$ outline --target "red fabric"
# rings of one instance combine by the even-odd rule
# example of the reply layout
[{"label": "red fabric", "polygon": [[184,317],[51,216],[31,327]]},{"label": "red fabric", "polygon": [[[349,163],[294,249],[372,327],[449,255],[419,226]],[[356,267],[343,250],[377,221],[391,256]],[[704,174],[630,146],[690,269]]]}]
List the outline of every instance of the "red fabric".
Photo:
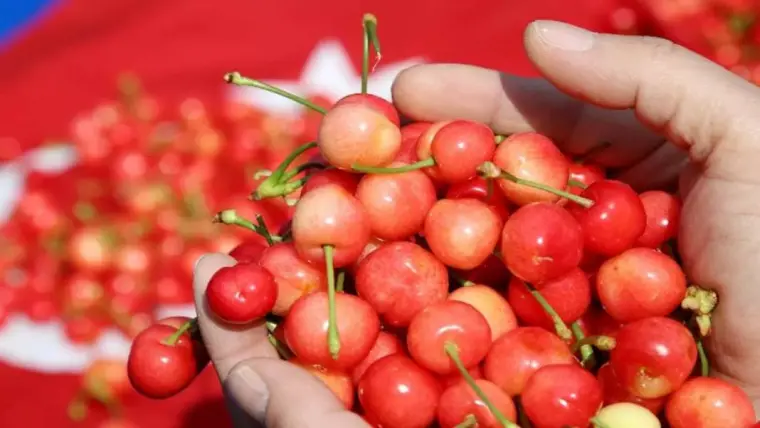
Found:
[{"label": "red fabric", "polygon": [[[300,0],[259,1],[255,0],[173,0],[153,1],[111,0],[69,0],[55,7],[0,57],[0,136],[18,137],[25,151],[38,145],[46,138],[65,138],[70,120],[77,112],[114,97],[117,74],[130,69],[140,77],[149,92],[170,103],[192,95],[213,104],[221,102],[224,72],[235,70],[261,78],[296,78],[318,39],[339,38],[352,54],[358,71],[361,48],[361,15],[369,10],[378,16],[385,61],[392,62],[422,55],[429,60],[472,63],[522,74],[534,73],[522,50],[521,35],[528,21],[541,18],[557,19],[598,30],[613,0],[485,0],[466,2],[459,0],[326,0],[311,2]],[[0,364],[0,426],[6,428],[73,427],[66,417],[66,405],[79,386],[75,375],[42,375]],[[126,413],[142,427],[181,428],[223,426],[226,418],[218,397],[219,388],[212,370],[208,370],[194,387],[175,399],[157,402],[137,398],[131,401]],[[102,411],[78,426],[94,426],[102,417]]]}]

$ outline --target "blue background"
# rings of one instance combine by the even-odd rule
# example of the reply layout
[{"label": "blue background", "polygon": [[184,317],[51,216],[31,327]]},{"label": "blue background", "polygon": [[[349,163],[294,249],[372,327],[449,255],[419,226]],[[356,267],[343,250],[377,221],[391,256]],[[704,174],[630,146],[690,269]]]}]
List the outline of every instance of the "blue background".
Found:
[{"label": "blue background", "polygon": [[47,9],[54,4],[56,0],[0,0],[0,49],[5,48],[15,35],[22,31]]}]

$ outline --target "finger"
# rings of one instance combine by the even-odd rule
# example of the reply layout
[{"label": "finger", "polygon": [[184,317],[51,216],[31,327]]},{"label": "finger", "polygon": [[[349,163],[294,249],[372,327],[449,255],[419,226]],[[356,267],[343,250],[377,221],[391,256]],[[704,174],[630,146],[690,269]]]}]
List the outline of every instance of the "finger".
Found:
[{"label": "finger", "polygon": [[498,133],[507,134],[528,131],[540,132],[554,139],[564,151],[573,154],[583,154],[604,143],[611,143],[610,148],[596,154],[593,160],[605,166],[612,167],[628,166],[642,158],[659,145],[662,138],[639,123],[632,111],[612,111],[587,104],[562,93],[545,80],[517,77],[474,66],[450,64],[435,64],[412,67],[400,73],[393,86],[393,98],[399,110],[404,114],[417,120],[432,121],[456,119],[467,119],[479,121],[487,124]]},{"label": "finger", "polygon": [[717,173],[732,175],[756,170],[746,156],[710,156],[724,143],[727,147],[723,153],[740,152],[758,133],[756,119],[760,113],[760,90],[752,84],[698,55],[663,39],[597,34],[562,23],[550,21],[539,21],[530,25],[525,34],[525,44],[528,55],[545,77],[560,89],[573,96],[599,106],[614,109],[633,109],[640,120],[653,130],[660,132],[673,143],[688,150],[692,160],[702,163],[710,159],[707,165]]},{"label": "finger", "polygon": [[322,381],[299,367],[280,360],[255,358],[240,363],[233,369],[226,383],[226,388],[244,410],[258,422],[268,427],[281,428],[320,428],[324,427],[349,428],[365,428],[370,427],[360,416],[347,410]]},{"label": "finger", "polygon": [[269,343],[267,339],[267,330],[261,322],[253,325],[235,326],[223,323],[214,317],[210,312],[206,303],[205,292],[211,277],[221,268],[235,265],[236,261],[231,257],[225,254],[214,253],[206,255],[199,259],[195,267],[194,284],[195,298],[199,324],[202,337],[221,380],[224,381],[232,368],[241,361],[256,357],[264,357],[277,358],[277,353]]},{"label": "finger", "polygon": [[645,191],[655,189],[668,189],[673,188],[677,185],[679,177],[689,162],[687,153],[674,145],[664,141],[661,146],[644,159],[633,166],[619,173],[615,178],[629,184],[638,191]]}]

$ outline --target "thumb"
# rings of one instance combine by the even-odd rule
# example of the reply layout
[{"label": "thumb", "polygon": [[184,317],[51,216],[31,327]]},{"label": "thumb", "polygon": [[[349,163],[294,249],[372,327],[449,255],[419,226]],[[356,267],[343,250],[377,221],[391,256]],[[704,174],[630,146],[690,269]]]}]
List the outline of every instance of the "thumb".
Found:
[{"label": "thumb", "polygon": [[306,371],[295,365],[280,360],[259,358],[253,358],[237,364],[231,371],[225,385],[230,396],[237,402],[238,406],[250,414],[258,422],[269,428],[319,428],[324,427],[347,428],[369,428],[368,424],[358,415],[347,410],[323,382]]},{"label": "thumb", "polygon": [[727,174],[746,173],[757,169],[746,156],[712,156],[725,143],[727,153],[749,152],[760,134],[756,118],[760,115],[760,89],[754,85],[700,56],[667,40],[649,37],[638,37],[597,34],[563,23],[552,21],[536,21],[529,26],[525,34],[525,44],[528,55],[544,76],[560,89],[571,95],[602,107],[614,109],[633,109],[643,123],[663,135],[678,146],[688,150],[693,161]]}]

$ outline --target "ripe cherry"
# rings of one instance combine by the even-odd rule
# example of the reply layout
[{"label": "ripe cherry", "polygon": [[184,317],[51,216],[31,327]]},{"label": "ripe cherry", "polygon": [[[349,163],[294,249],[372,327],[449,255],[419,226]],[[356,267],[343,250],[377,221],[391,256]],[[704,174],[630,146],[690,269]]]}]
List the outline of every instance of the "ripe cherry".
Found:
[{"label": "ripe cherry", "polygon": [[261,239],[252,239],[243,242],[230,251],[229,255],[235,259],[239,263],[258,263],[264,251],[268,248],[265,242]]},{"label": "ripe cherry", "polygon": [[344,405],[347,410],[352,410],[355,400],[354,387],[351,377],[342,372],[324,369],[323,367],[306,364],[295,358],[289,360],[289,362],[302,368],[322,381]]},{"label": "ripe cherry", "polygon": [[428,212],[437,200],[435,187],[430,179],[423,172],[417,170],[394,174],[367,174],[361,180],[356,191],[355,195],[365,208],[367,213],[372,234],[378,238],[388,240],[400,240],[410,237],[421,230]]},{"label": "ripe cherry", "polygon": [[646,215],[646,227],[643,233],[639,238],[636,245],[641,247],[658,248],[672,238],[676,237],[680,223],[681,207],[681,203],[680,199],[669,193],[657,190],[643,192],[639,195],[643,205]]},{"label": "ripe cherry", "polygon": [[[556,312],[565,323],[571,323],[579,319],[587,310],[591,302],[591,289],[586,274],[578,268],[574,268],[564,275],[542,283],[535,284],[535,288],[540,294]],[[543,327],[550,330],[554,330],[554,321],[536,299],[523,281],[513,278],[508,287],[508,301],[518,318],[528,325]]]},{"label": "ripe cherry", "polygon": [[442,392],[439,382],[432,374],[419,366],[408,357],[400,354],[392,354],[377,361],[369,367],[360,381],[357,390],[359,400],[363,409],[378,425],[399,428],[426,428],[435,420],[440,396]]},{"label": "ripe cherry", "polygon": [[385,99],[375,95],[366,93],[356,93],[344,97],[338,100],[333,106],[333,108],[343,105],[361,105],[372,109],[380,113],[397,126],[401,125],[399,115],[392,103],[391,103]]},{"label": "ripe cherry", "polygon": [[208,305],[213,314],[226,322],[234,324],[246,324],[264,317],[274,306],[277,299],[278,287],[272,274],[257,264],[243,263],[232,266],[222,268],[213,275],[205,292]]},{"label": "ripe cherry", "polygon": [[519,327],[506,333],[494,342],[483,363],[483,370],[485,378],[499,386],[508,394],[513,397],[521,394],[529,378],[541,367],[554,364],[571,364],[576,363],[576,359],[567,345],[557,336],[542,328],[536,327]]},{"label": "ripe cherry", "polygon": [[738,387],[721,379],[705,377],[696,377],[687,381],[669,397],[666,407],[666,418],[672,428],[701,428],[748,427],[755,423],[757,419],[752,402],[745,392]]},{"label": "ripe cherry", "polygon": [[455,183],[467,180],[477,176],[477,166],[491,159],[496,148],[493,131],[485,125],[477,122],[462,120],[453,121],[435,124],[427,129],[418,139],[417,152],[418,159],[422,160],[431,159],[431,167],[424,170],[435,179],[447,183]]},{"label": "ripe cherry", "polygon": [[[448,388],[454,385],[465,382],[463,374],[457,371],[457,372],[446,375],[438,376],[438,378],[444,388]],[[476,380],[485,379],[480,365],[476,365],[467,369],[469,376]]]},{"label": "ripe cherry", "polygon": [[506,222],[509,216],[509,211],[507,207],[507,202],[502,192],[498,191],[495,187],[492,182],[479,177],[475,177],[467,181],[458,182],[450,185],[446,193],[446,199],[477,199],[488,204],[491,208],[495,210],[503,222]]},{"label": "ripe cherry", "polygon": [[337,168],[345,170],[351,170],[354,164],[371,167],[380,167],[390,164],[396,156],[401,146],[401,133],[399,127],[380,112],[367,106],[348,103],[333,107],[323,118],[320,126],[317,140],[321,154],[329,163]]},{"label": "ripe cherry", "polygon": [[584,250],[605,256],[614,256],[634,246],[645,230],[647,221],[643,205],[638,195],[629,185],[615,180],[602,180],[592,184],[579,195],[593,201],[593,206],[588,208],[575,204],[568,204],[567,209],[582,226],[584,233]]},{"label": "ripe cherry", "polygon": [[[570,185],[568,190],[572,193],[578,195],[582,193],[583,189],[598,181],[604,180],[606,177],[605,171],[599,166],[594,164],[571,162],[569,165],[569,180],[574,182],[574,184],[581,184],[585,187],[574,186]],[[560,203],[565,203],[568,201],[564,200]]]},{"label": "ripe cherry", "polygon": [[638,405],[631,403],[617,403],[603,407],[592,420],[600,425],[618,428],[661,428],[661,424],[657,416],[647,409]]},{"label": "ripe cherry", "polygon": [[653,316],[667,316],[680,305],[686,294],[686,276],[677,262],[663,253],[649,248],[632,248],[604,262],[597,272],[596,279],[597,294],[606,311],[616,320],[625,323]]},{"label": "ripe cherry", "polygon": [[259,265],[272,274],[277,286],[277,299],[271,311],[274,315],[285,316],[297,299],[316,291],[326,291],[327,287],[326,275],[323,269],[302,260],[298,255],[293,243],[286,242],[276,244],[266,249],[261,256]]},{"label": "ripe cherry", "polygon": [[401,129],[402,140],[401,147],[393,163],[410,164],[415,162],[418,160],[417,153],[417,143],[419,136],[427,130],[432,124],[428,122],[416,122],[403,126]]},{"label": "ripe cherry", "polygon": [[334,184],[343,188],[349,193],[354,194],[358,186],[360,178],[360,175],[346,171],[337,169],[324,169],[310,173],[305,185],[301,189],[300,195],[303,196],[309,192],[317,188],[327,184]]},{"label": "ripe cherry", "polygon": [[445,351],[444,345],[451,343],[457,347],[462,364],[468,368],[480,363],[488,352],[491,342],[491,332],[488,323],[481,313],[469,304],[453,300],[449,300],[429,306],[419,313],[412,319],[407,332],[407,347],[412,358],[423,367],[437,374],[445,375],[455,372],[457,368]]},{"label": "ripe cherry", "polygon": [[477,284],[484,284],[500,290],[505,288],[512,276],[501,259],[492,253],[485,261],[476,267],[469,270],[455,270],[456,275],[464,281],[468,281]]},{"label": "ripe cherry", "polygon": [[70,314],[79,314],[97,309],[104,303],[106,297],[103,285],[94,277],[85,273],[76,273],[65,280],[63,284],[60,297],[63,305],[63,312]]},{"label": "ripe cherry", "polygon": [[433,254],[446,265],[459,269],[473,269],[485,261],[493,252],[497,244],[502,223],[499,217],[487,204],[475,199],[441,199],[430,210],[424,223],[424,236]]},{"label": "ripe cherry", "polygon": [[418,245],[410,242],[393,242],[381,246],[364,259],[359,265],[355,280],[355,285],[358,295],[372,306],[387,324],[394,327],[407,327],[415,315],[426,307],[445,300],[448,295],[449,282],[447,268],[429,252]]},{"label": "ripe cherry", "polygon": [[524,206],[514,212],[506,223],[502,232],[501,253],[505,264],[512,274],[529,283],[538,283],[550,280],[563,275],[579,265],[583,255],[583,231],[577,221],[562,207],[549,203],[537,203]]},{"label": "ripe cherry", "polygon": [[603,398],[602,390],[596,378],[588,371],[575,364],[560,364],[545,366],[539,369],[529,378],[521,395],[521,404],[529,419],[537,426],[548,428],[562,428],[566,426],[587,426],[588,422],[602,406]]},{"label": "ripe cherry", "polygon": [[657,414],[662,410],[665,404],[665,398],[644,399],[635,396],[619,382],[609,363],[606,363],[599,368],[597,374],[597,378],[602,388],[604,397],[604,403],[608,405],[616,403],[625,402],[633,403],[643,407],[651,411],[652,413]]},{"label": "ripe cherry", "polygon": [[368,355],[376,340],[380,330],[380,322],[376,313],[368,303],[358,297],[343,293],[335,293],[335,310],[336,328],[340,337],[341,349],[337,356],[330,348],[328,341],[328,292],[314,292],[296,301],[285,319],[285,336],[287,345],[298,357],[305,364],[319,365],[332,370],[345,371],[353,369]]},{"label": "ripe cherry", "polygon": [[[438,410],[437,419],[441,428],[455,428],[469,418],[475,422],[473,426],[485,428],[502,428],[503,426],[494,416],[484,403],[466,382],[461,381],[447,388],[441,395]],[[506,393],[493,383],[485,380],[476,380],[477,385],[489,399],[492,404],[510,421],[515,422],[517,414],[514,402]]]},{"label": "ripe cherry", "polygon": [[463,302],[469,304],[481,313],[488,323],[491,333],[491,338],[493,342],[507,332],[517,327],[517,320],[511,306],[504,297],[492,288],[484,285],[474,284],[467,285],[456,290],[449,295],[449,300],[453,300]]},{"label": "ripe cherry", "polygon": [[381,331],[378,336],[374,344],[367,355],[352,371],[352,381],[357,386],[361,378],[368,368],[376,361],[388,355],[405,352],[404,347],[398,337],[385,331]]},{"label": "ripe cherry", "polygon": [[610,364],[619,382],[634,395],[643,398],[657,398],[666,396],[679,388],[692,372],[697,358],[697,348],[691,333],[685,326],[672,319],[660,317],[652,317],[633,322],[622,327],[616,337],[616,345],[610,355]]}]

